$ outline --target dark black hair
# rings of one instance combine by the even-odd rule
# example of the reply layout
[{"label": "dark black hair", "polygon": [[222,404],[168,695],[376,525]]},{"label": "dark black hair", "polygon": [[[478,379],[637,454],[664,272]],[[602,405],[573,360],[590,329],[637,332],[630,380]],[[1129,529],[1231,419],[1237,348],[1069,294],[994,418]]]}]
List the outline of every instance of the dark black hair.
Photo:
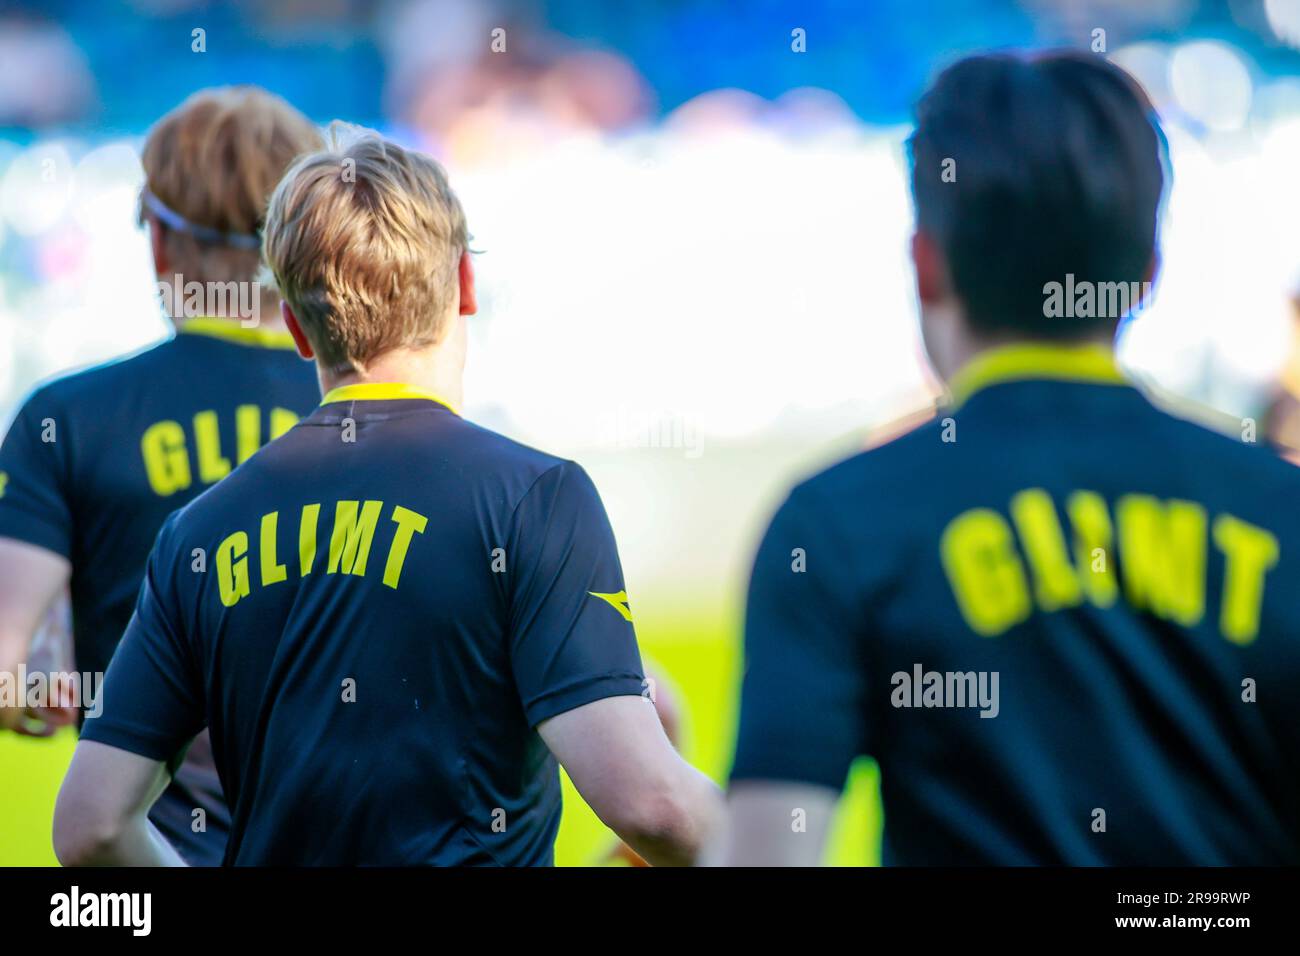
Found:
[{"label": "dark black hair", "polygon": [[953,288],[973,326],[981,331],[1047,338],[1081,338],[1113,325],[1121,317],[1047,317],[1044,286],[1074,276],[1075,282],[1132,283],[1144,281],[1156,250],[1157,218],[1164,183],[1163,138],[1147,96],[1129,75],[1097,54],[1054,52],[1029,56],[1005,53],[972,56],[946,69],[918,103],[916,129],[911,138],[912,184],[919,229],[933,239],[946,257]]}]

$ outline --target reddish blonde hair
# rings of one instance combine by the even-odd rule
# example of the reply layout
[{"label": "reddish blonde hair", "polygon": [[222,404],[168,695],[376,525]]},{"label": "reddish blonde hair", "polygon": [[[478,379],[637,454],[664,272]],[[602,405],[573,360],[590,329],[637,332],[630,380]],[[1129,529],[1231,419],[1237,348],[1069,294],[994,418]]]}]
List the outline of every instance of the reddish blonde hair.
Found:
[{"label": "reddish blonde hair", "polygon": [[[270,194],[295,157],[322,147],[320,132],[307,118],[280,97],[254,86],[208,88],[192,95],[156,123],[146,138],[142,157],[146,189],[164,205],[192,224],[223,233],[253,235],[259,233]],[[175,271],[200,281],[247,281],[255,278],[259,265],[258,249],[242,249],[205,241],[170,227],[166,232],[166,247]]]}]

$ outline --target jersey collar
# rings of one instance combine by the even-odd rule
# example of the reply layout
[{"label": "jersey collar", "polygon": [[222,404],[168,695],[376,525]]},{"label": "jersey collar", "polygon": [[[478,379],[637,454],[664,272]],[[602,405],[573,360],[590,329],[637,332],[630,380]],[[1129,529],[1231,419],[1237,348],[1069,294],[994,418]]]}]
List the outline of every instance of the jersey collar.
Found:
[{"label": "jersey collar", "polygon": [[274,330],[243,326],[238,319],[215,317],[195,317],[186,320],[178,326],[178,333],[183,334],[205,336],[247,346],[277,349],[286,349],[295,350],[296,346],[292,337],[288,331]]},{"label": "jersey collar", "polygon": [[961,405],[974,393],[993,385],[1017,381],[1042,380],[1111,385],[1128,385],[1116,364],[1112,350],[1100,344],[1070,345],[1035,342],[1017,344],[994,348],[982,352],[960,369],[948,383],[953,407]]},{"label": "jersey collar", "polygon": [[359,383],[335,388],[327,393],[322,400],[322,405],[353,401],[373,401],[411,399],[429,400],[444,406],[455,414],[460,414],[457,408],[449,401],[430,391],[406,383]]}]

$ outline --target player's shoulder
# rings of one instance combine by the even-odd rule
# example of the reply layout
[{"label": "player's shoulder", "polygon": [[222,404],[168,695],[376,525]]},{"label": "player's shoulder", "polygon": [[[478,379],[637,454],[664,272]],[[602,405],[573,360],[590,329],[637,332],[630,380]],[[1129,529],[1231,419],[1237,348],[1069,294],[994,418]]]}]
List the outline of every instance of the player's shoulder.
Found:
[{"label": "player's shoulder", "polygon": [[914,490],[917,475],[925,474],[945,448],[944,434],[947,426],[943,417],[928,410],[890,423],[869,433],[865,447],[819,470],[796,484],[790,495],[791,500],[809,508],[841,508],[846,501],[862,501],[865,494],[875,498]]},{"label": "player's shoulder", "polygon": [[[427,457],[430,466],[451,462],[469,479],[500,478],[512,484],[530,481],[553,469],[569,464],[566,459],[531,446],[445,409],[418,409],[418,415],[409,406],[386,421],[396,427],[381,434],[385,444],[398,446],[404,456],[413,456],[417,461]],[[327,416],[318,420],[326,425],[331,421]],[[314,419],[309,419],[303,424],[310,426]]]},{"label": "player's shoulder", "polygon": [[583,467],[575,461],[542,450],[475,423],[462,420],[460,430],[461,439],[472,470],[488,477],[494,484],[498,482],[512,509],[531,494],[535,497],[574,496],[581,498],[599,498],[598,493],[592,480]]},{"label": "player's shoulder", "polygon": [[57,374],[37,385],[24,403],[24,407],[39,408],[50,407],[92,410],[102,414],[103,406],[99,402],[120,400],[125,390],[134,387],[148,387],[151,379],[150,371],[160,365],[169,361],[173,339],[166,339],[121,356],[86,367]]},{"label": "player's shoulder", "polygon": [[1251,419],[1243,419],[1209,408],[1155,393],[1148,393],[1153,445],[1162,452],[1180,452],[1180,457],[1198,462],[1198,471],[1208,480],[1216,480],[1231,488],[1249,488],[1253,494],[1283,493],[1290,498],[1300,493],[1300,469],[1282,457],[1258,432],[1258,423]]},{"label": "player's shoulder", "polygon": [[[546,476],[557,484],[569,479],[568,492],[577,484],[590,484],[590,479],[578,463],[541,450],[444,410],[415,413],[408,407],[383,421],[388,427],[380,435],[382,453],[388,457],[400,457],[404,472],[414,475],[453,468],[466,488],[476,488],[488,493],[488,498],[513,507]],[[325,462],[337,446],[331,441],[328,451],[319,442],[321,428],[331,428],[348,419],[318,413],[295,424],[285,435],[259,450],[219,483],[202,494],[189,506],[198,514],[222,509],[226,501],[239,498],[246,490],[302,473],[305,461]],[[357,437],[358,447],[366,448],[364,432]]]},{"label": "player's shoulder", "polygon": [[460,423],[460,438],[465,447],[477,455],[506,469],[534,475],[539,475],[555,467],[568,463],[567,459],[541,450],[505,435],[492,429],[461,418]]}]

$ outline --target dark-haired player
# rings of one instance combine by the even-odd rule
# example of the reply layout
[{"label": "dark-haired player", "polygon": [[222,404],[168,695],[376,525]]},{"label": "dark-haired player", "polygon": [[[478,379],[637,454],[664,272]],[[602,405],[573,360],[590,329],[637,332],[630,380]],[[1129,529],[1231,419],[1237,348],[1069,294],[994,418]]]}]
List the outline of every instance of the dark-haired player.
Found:
[{"label": "dark-haired player", "polygon": [[947,69],[920,102],[911,150],[917,219],[913,250],[925,342],[934,366],[950,385],[953,404],[930,423],[799,484],[774,518],[756,558],[749,594],[742,714],[731,784],[731,863],[813,864],[820,856],[828,819],[852,759],[866,753],[879,762],[885,815],[884,862],[901,864],[1296,864],[1300,857],[1300,473],[1264,449],[1226,438],[1157,410],[1116,370],[1110,346],[1117,319],[1144,297],[1157,263],[1157,218],[1163,186],[1160,138],[1149,102],[1128,76],[1099,56],[976,56]]}]

